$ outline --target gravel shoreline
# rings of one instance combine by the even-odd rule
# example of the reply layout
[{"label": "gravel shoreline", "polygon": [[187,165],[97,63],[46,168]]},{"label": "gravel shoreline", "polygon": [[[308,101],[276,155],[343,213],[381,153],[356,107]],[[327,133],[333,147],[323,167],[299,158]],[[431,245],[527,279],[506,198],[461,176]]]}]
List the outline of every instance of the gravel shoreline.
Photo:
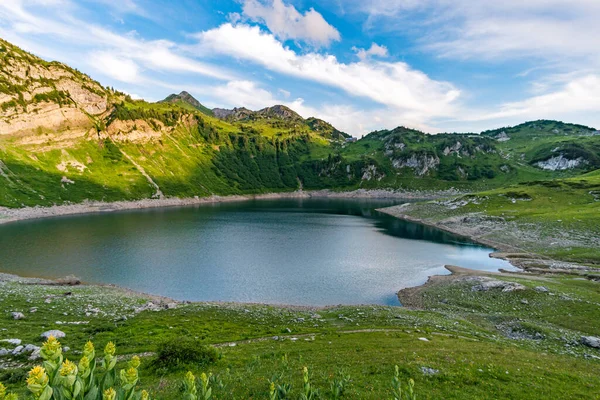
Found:
[{"label": "gravel shoreline", "polygon": [[70,215],[111,212],[118,211],[170,207],[177,207],[228,202],[236,202],[256,200],[318,198],[353,199],[432,199],[456,195],[459,191],[451,190],[437,192],[422,191],[363,190],[364,189],[347,192],[336,192],[328,190],[312,191],[302,191],[248,195],[214,196],[206,197],[184,198],[145,199],[130,201],[104,202],[100,201],[86,201],[82,203],[59,205],[47,207],[42,206],[18,208],[12,208],[0,207],[0,224],[25,220]]}]

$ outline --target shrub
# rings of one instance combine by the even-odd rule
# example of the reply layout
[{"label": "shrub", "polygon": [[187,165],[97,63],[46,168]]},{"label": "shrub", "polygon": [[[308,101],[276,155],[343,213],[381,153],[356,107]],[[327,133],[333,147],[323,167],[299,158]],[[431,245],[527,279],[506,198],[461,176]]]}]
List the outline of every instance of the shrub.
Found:
[{"label": "shrub", "polygon": [[203,344],[197,340],[186,338],[178,338],[163,342],[158,347],[156,357],[153,362],[154,367],[158,369],[176,370],[192,366],[206,366],[217,361],[219,354],[215,348]]}]

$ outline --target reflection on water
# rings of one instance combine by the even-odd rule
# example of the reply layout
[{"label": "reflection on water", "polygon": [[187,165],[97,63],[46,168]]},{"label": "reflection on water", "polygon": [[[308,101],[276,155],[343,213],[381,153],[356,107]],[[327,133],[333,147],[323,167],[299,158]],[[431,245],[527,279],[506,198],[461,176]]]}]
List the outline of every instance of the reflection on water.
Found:
[{"label": "reflection on water", "polygon": [[113,283],[156,294],[188,300],[261,302],[314,305],[375,303],[380,304],[398,304],[395,294],[400,288],[422,284],[431,274],[448,273],[442,266],[450,263],[472,268],[491,270],[510,267],[506,262],[488,258],[490,250],[443,231],[399,220],[374,210],[402,202],[396,201],[334,199],[277,200],[218,204],[179,208],[141,210],[104,214],[73,216],[23,222],[0,226],[0,267],[2,271],[31,276],[58,277],[74,274],[89,282]]}]

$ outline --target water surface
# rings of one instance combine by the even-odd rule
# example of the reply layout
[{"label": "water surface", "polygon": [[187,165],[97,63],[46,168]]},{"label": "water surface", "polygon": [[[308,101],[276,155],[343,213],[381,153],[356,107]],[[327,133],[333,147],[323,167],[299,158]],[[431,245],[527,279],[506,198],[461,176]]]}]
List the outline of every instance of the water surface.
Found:
[{"label": "water surface", "polygon": [[505,261],[488,258],[490,250],[443,231],[404,221],[376,212],[376,208],[396,204],[401,201],[314,199],[287,199],[205,205],[192,207],[153,209],[73,216],[19,222],[0,226],[0,271],[22,275],[55,278],[74,275],[90,283],[111,283],[154,294],[191,301],[230,301],[309,305],[353,304],[399,304],[395,293],[402,288],[422,284],[430,275],[448,273],[442,266],[449,264],[484,270],[511,269]]}]

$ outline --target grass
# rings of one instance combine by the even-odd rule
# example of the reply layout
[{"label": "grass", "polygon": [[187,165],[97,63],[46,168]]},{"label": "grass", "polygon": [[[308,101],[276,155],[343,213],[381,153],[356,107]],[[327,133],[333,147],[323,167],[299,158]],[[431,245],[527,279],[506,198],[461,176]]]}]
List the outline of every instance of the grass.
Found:
[{"label": "grass", "polygon": [[[219,357],[214,365],[191,367],[193,373],[210,372],[223,384],[213,386],[213,398],[267,398],[270,381],[292,384],[292,393],[300,394],[302,384],[302,367],[308,366],[312,384],[326,396],[331,379],[341,371],[350,377],[345,398],[378,399],[391,397],[391,379],[395,365],[399,365],[402,381],[414,378],[420,399],[531,398],[549,397],[568,398],[592,398],[600,389],[597,360],[582,357],[584,353],[595,352],[578,344],[578,336],[599,331],[596,305],[600,299],[597,283],[570,278],[549,278],[543,284],[555,295],[528,290],[510,293],[494,292],[473,292],[459,285],[428,289],[423,298],[429,311],[413,311],[398,307],[372,306],[350,306],[313,310],[238,304],[189,304],[166,310],[133,312],[147,302],[146,298],[110,288],[90,287],[53,287],[4,283],[0,292],[0,307],[7,311],[23,311],[27,318],[15,322],[5,313],[0,339],[19,338],[26,343],[40,344],[39,333],[49,329],[62,329],[68,336],[61,341],[73,349],[80,349],[88,339],[100,346],[111,340],[117,344],[118,354],[135,354],[156,351],[161,343],[183,337],[194,338],[205,344],[218,345]],[[161,399],[177,399],[183,372],[171,372],[155,368],[152,356],[145,356],[140,369],[140,388],[149,390]],[[543,340],[510,340],[495,326],[514,319],[528,329],[545,333]],[[24,357],[17,362],[26,364],[4,374],[6,383],[12,391],[23,387],[17,376],[31,364]],[[423,375],[422,366],[439,370],[436,375]],[[523,279],[518,281],[531,288],[541,283]],[[37,313],[29,313],[30,307],[37,307]],[[69,324],[78,321],[90,321],[85,324]],[[530,303],[527,307],[521,303],[524,298]]]}]

